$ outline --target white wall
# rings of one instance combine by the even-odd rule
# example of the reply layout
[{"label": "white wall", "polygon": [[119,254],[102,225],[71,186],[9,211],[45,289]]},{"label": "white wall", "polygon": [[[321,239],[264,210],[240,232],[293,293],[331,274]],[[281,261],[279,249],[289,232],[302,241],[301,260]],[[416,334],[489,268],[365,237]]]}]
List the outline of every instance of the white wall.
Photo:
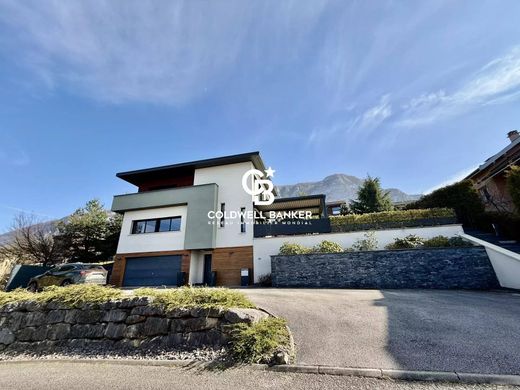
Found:
[{"label": "white wall", "polygon": [[203,281],[204,259],[204,255],[202,251],[192,251],[191,254],[190,264],[189,279],[190,284],[202,283]]},{"label": "white wall", "polygon": [[[220,210],[220,204],[225,202],[225,208],[228,212],[232,210],[239,212],[242,207],[246,207],[246,211],[253,211],[253,206],[251,196],[244,191],[242,187],[242,177],[244,173],[254,167],[251,162],[240,163],[204,168],[195,170],[194,185],[213,183],[218,184],[218,210]],[[241,233],[240,228],[240,218],[232,219],[227,218],[225,227],[217,227],[216,242],[216,247],[250,246],[253,242],[253,226],[251,220],[247,221],[246,229],[246,233]]]},{"label": "white wall", "polygon": [[520,289],[520,254],[510,251],[467,234],[461,234],[461,237],[475,244],[484,246],[499,282],[502,287],[516,289]]},{"label": "white wall", "polygon": [[[262,275],[271,273],[271,261],[270,256],[278,254],[280,246],[285,242],[295,243],[310,247],[314,246],[324,240],[331,241],[339,244],[345,249],[351,247],[356,240],[364,238],[365,230],[360,232],[338,233],[292,236],[261,238],[255,238],[253,242],[254,274],[256,283]],[[382,230],[375,230],[373,231],[378,242],[378,249],[382,249],[396,238],[403,238],[408,235],[413,234],[425,239],[431,238],[440,235],[448,237],[454,237],[463,232],[462,225],[444,225],[442,226],[398,229]]]},{"label": "white wall", "polygon": [[[186,217],[187,206],[175,206],[168,207],[131,211],[125,212],[123,220],[121,233],[119,239],[117,253],[133,253],[144,252],[165,251],[180,250],[184,249],[184,244]],[[131,234],[132,225],[132,221],[137,220],[181,216],[181,231],[134,234]]]}]

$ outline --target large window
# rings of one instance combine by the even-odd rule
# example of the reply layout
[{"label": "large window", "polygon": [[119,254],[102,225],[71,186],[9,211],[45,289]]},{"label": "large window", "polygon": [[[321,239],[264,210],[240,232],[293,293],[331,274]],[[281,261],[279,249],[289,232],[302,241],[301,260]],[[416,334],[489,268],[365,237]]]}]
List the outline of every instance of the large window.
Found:
[{"label": "large window", "polygon": [[154,219],[133,221],[132,228],[132,234],[150,233],[157,232],[180,231],[181,223],[181,216],[176,216],[178,217],[173,217]]}]

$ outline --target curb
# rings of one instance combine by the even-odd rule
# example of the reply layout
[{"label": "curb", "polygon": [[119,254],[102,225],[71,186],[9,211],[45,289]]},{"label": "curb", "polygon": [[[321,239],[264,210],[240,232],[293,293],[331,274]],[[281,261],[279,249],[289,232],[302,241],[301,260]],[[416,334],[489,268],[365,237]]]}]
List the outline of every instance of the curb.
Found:
[{"label": "curb", "polygon": [[[509,375],[466,373],[451,371],[418,371],[391,369],[369,368],[341,367],[318,365],[278,365],[270,367],[264,364],[251,364],[237,367],[250,368],[254,370],[293,373],[345,376],[357,376],[384,379],[419,381],[449,382],[453,383],[474,384],[520,385],[520,375]],[[32,359],[6,360],[0,361],[0,365],[11,364],[44,363],[68,363],[101,364],[168,367],[172,368],[201,369],[212,368],[212,362],[192,360],[115,359],[74,359]]]},{"label": "curb", "polygon": [[478,384],[520,385],[520,375],[506,375],[490,374],[464,373],[452,371],[421,371],[390,369],[370,368],[340,367],[316,365],[299,365],[283,365],[269,367],[268,370],[279,372],[283,372],[348,376],[359,376],[386,379],[391,379],[421,381],[450,382],[457,383]]}]

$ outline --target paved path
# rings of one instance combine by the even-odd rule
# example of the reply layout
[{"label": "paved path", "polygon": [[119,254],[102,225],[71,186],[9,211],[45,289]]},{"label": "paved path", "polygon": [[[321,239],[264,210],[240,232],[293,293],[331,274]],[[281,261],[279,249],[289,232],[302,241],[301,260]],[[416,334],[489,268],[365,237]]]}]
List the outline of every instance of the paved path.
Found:
[{"label": "paved path", "polygon": [[520,374],[520,294],[504,292],[443,291],[429,290],[331,290],[309,289],[248,289],[244,291],[256,304],[277,315],[287,318],[294,335],[297,351],[297,363],[355,367],[388,368],[507,374]]},{"label": "paved path", "polygon": [[203,389],[208,390],[241,389],[289,389],[293,390],[314,389],[359,389],[404,390],[449,389],[453,390],[478,389],[514,389],[514,387],[503,387],[434,383],[406,382],[370,378],[348,377],[308,374],[281,373],[253,370],[245,368],[220,371],[207,371],[195,369],[125,365],[46,362],[41,361],[32,363],[0,363],[0,389],[5,390],[55,390],[60,389],[75,390],[98,389],[124,390],[133,389]]}]

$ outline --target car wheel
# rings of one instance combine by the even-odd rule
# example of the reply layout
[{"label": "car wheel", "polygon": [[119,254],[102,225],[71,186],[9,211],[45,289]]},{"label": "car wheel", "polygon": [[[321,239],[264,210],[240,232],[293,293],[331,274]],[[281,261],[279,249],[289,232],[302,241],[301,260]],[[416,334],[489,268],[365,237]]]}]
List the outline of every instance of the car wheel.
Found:
[{"label": "car wheel", "polygon": [[70,285],[73,283],[69,280],[66,280],[62,282],[61,286],[65,287],[66,286]]},{"label": "car wheel", "polygon": [[32,282],[28,284],[27,290],[34,293],[38,291],[38,287],[36,282]]}]

